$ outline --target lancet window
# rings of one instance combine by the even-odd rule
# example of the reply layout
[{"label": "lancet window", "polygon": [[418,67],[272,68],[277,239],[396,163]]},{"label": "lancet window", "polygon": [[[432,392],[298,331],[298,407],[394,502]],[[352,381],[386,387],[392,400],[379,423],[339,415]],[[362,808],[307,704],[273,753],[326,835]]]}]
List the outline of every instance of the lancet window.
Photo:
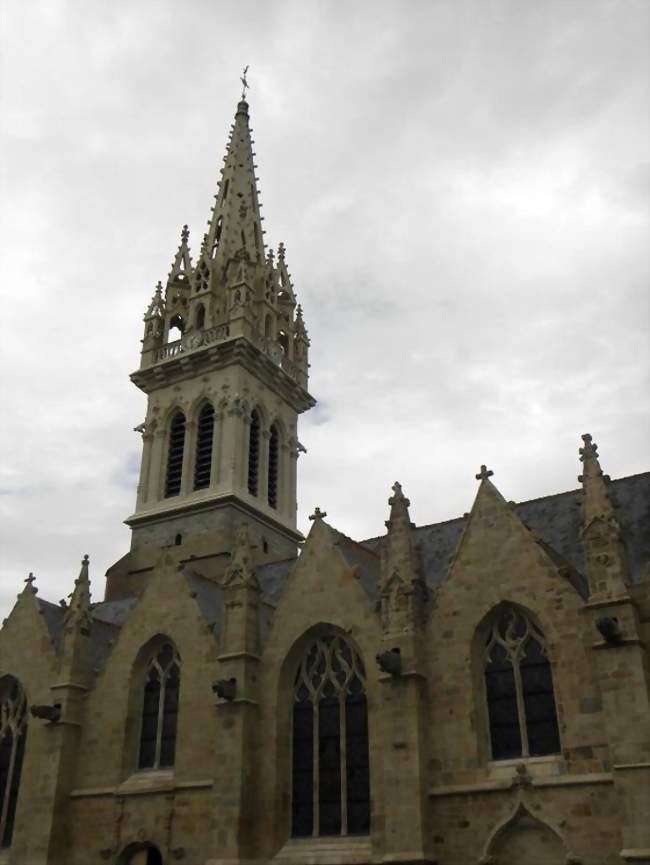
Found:
[{"label": "lancet window", "polygon": [[278,488],[279,466],[280,439],[277,426],[273,424],[270,429],[269,444],[268,471],[268,503],[272,508],[277,509],[278,505]]},{"label": "lancet window", "polygon": [[11,845],[27,732],[27,708],[25,695],[18,681],[9,675],[0,680],[0,848],[5,848]]},{"label": "lancet window", "polygon": [[292,833],[293,837],[369,834],[370,820],[369,765],[367,707],[365,688],[365,670],[360,656],[340,635],[326,635],[318,638],[310,645],[299,666],[294,683],[293,729],[292,736]]},{"label": "lancet window", "polygon": [[210,403],[206,403],[201,409],[198,417],[196,447],[194,482],[194,489],[197,490],[209,487],[211,479],[211,471],[214,430],[214,408]]},{"label": "lancet window", "polygon": [[180,679],[180,657],[171,643],[165,642],[146,665],[143,698],[138,767],[141,769],[170,767],[174,765],[175,757]]},{"label": "lancet window", "polygon": [[248,490],[251,495],[258,496],[259,470],[259,462],[260,430],[261,426],[259,413],[255,410],[253,410],[250,417],[249,436],[248,469]]},{"label": "lancet window", "polygon": [[503,606],[498,609],[491,622],[485,646],[484,664],[486,693],[492,754],[494,760],[552,754],[560,751],[559,732],[551,669],[547,654],[547,644],[543,634],[525,612],[510,606]]},{"label": "lancet window", "polygon": [[185,417],[180,410],[173,415],[170,425],[165,488],[165,496],[169,497],[180,494],[181,486],[186,424]]}]

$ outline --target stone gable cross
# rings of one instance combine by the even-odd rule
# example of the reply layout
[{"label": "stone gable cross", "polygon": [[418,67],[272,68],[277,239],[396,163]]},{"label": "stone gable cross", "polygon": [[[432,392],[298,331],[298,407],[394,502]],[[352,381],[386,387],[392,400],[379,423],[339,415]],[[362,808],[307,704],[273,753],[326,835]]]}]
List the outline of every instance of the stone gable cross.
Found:
[{"label": "stone gable cross", "polygon": [[485,465],[481,465],[481,469],[479,473],[475,475],[477,480],[486,480],[494,474],[492,470],[488,470]]}]

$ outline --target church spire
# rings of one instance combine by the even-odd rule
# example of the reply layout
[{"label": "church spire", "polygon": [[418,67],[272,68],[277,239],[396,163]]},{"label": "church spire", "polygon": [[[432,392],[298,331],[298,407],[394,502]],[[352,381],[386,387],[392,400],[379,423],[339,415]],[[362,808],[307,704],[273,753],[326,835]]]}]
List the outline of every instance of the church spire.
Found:
[{"label": "church spire", "polygon": [[243,98],[238,104],[234,123],[231,129],[218,188],[208,227],[203,255],[211,259],[219,259],[223,267],[238,255],[243,255],[253,262],[264,262],[265,254],[259,198],[249,122],[248,102]]}]

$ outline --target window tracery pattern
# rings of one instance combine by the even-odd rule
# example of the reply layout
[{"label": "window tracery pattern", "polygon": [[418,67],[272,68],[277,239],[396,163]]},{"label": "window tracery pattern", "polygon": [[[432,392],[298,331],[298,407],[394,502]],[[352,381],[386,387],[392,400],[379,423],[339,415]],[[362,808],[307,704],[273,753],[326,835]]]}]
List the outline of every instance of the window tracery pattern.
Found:
[{"label": "window tracery pattern", "polygon": [[318,638],[310,645],[299,666],[294,683],[292,774],[292,833],[293,837],[368,834],[370,822],[368,733],[364,665],[358,654],[340,635],[326,635]]},{"label": "window tracery pattern", "polygon": [[248,490],[251,495],[258,496],[259,453],[261,426],[259,413],[254,409],[251,414],[250,418],[249,437],[248,470]]},{"label": "window tracery pattern", "polygon": [[506,605],[498,610],[490,626],[485,646],[484,662],[486,693],[493,760],[553,754],[561,751],[551,668],[547,655],[547,644],[543,633],[524,612]]},{"label": "window tracery pattern", "polygon": [[0,681],[0,848],[5,848],[11,845],[27,731],[27,713],[26,696],[18,681],[12,677],[8,676]]},{"label": "window tracery pattern", "polygon": [[155,656],[151,658],[146,668],[143,701],[138,765],[140,769],[170,767],[174,765],[175,757],[180,676],[180,658],[175,648],[169,643],[164,643]]},{"label": "window tracery pattern", "polygon": [[273,424],[270,429],[268,463],[268,481],[267,485],[268,495],[268,503],[272,508],[277,509],[278,505],[278,488],[279,458],[280,440],[277,426]]}]

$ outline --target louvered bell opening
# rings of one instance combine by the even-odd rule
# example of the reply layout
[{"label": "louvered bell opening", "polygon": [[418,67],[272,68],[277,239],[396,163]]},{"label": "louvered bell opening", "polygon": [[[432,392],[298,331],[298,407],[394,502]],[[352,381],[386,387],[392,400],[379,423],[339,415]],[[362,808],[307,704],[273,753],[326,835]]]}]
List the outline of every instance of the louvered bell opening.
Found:
[{"label": "louvered bell opening", "polygon": [[177,413],[173,418],[170,429],[169,445],[165,492],[166,497],[180,494],[185,434],[185,416],[181,413]]},{"label": "louvered bell opening", "polygon": [[279,437],[277,428],[273,425],[270,432],[269,447],[268,487],[268,503],[272,508],[277,509],[278,503],[278,473],[279,451]]},{"label": "louvered bell opening", "polygon": [[214,427],[214,410],[211,404],[206,404],[202,409],[199,415],[196,448],[196,457],[194,481],[194,489],[197,490],[209,487],[211,478],[211,468]]},{"label": "louvered bell opening", "polygon": [[251,495],[258,496],[259,449],[260,433],[260,422],[258,413],[253,410],[250,421],[249,444],[248,483],[248,490]]}]

